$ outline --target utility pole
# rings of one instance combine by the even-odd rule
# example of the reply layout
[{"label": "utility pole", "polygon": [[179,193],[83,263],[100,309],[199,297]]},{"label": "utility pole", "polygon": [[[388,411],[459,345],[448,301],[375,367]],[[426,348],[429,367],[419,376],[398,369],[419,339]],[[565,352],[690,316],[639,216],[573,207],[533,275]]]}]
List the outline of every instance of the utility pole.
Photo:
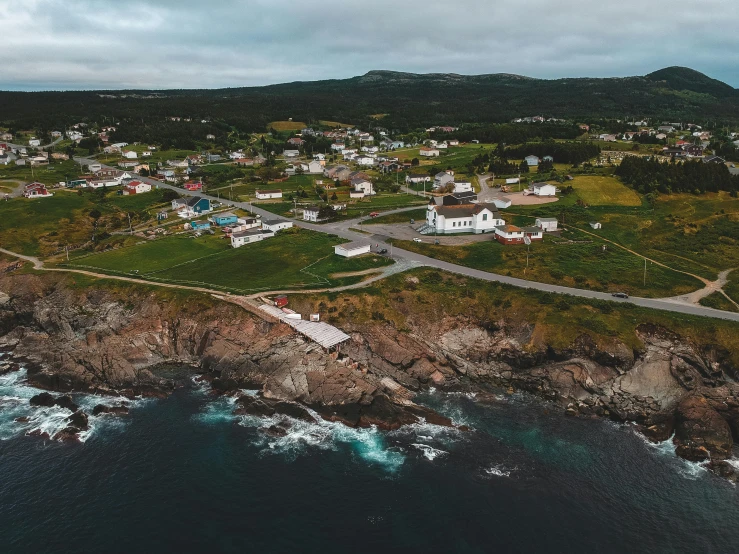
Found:
[{"label": "utility pole", "polygon": [[646,286],[646,282],[647,266],[647,260],[645,256],[644,261],[644,282],[643,280],[644,286]]}]

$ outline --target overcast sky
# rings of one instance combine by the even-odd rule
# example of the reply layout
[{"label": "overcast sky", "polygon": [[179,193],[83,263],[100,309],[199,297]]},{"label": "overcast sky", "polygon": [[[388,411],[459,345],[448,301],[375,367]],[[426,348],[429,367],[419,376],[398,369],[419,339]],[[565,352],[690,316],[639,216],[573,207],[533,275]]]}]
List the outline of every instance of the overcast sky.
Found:
[{"label": "overcast sky", "polygon": [[247,86],[303,80],[352,77],[376,69],[416,72],[449,72],[465,74],[514,73],[543,78],[641,75],[671,65],[689,66],[739,88],[739,2],[735,0],[620,0],[616,2],[593,0],[350,0],[113,0],[0,0],[0,90],[159,88],[205,88]]}]

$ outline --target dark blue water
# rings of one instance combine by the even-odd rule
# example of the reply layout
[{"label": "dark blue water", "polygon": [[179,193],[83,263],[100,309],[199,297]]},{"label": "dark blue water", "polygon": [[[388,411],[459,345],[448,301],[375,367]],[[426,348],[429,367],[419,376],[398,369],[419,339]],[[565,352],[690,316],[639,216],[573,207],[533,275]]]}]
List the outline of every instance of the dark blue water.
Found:
[{"label": "dark blue water", "polygon": [[[739,511],[735,487],[675,457],[668,445],[649,446],[628,427],[564,417],[520,396],[481,404],[463,396],[432,393],[423,401],[476,429],[469,434],[423,425],[392,433],[351,430],[335,424],[297,424],[287,437],[273,438],[260,431],[273,421],[231,418],[229,401],[214,399],[201,390],[181,390],[168,400],[139,402],[126,419],[96,418],[84,444],[61,444],[23,435],[26,427],[11,420],[23,412],[35,418],[27,426],[59,427],[62,413],[30,409],[21,376],[0,379],[0,552],[460,552],[566,552],[570,553],[651,552],[739,552]],[[97,399],[79,398],[88,409]]]}]

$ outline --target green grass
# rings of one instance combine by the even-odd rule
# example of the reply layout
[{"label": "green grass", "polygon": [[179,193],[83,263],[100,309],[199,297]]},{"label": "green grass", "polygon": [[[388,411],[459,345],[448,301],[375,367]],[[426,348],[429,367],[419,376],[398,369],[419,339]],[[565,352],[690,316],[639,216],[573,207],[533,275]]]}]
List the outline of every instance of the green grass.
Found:
[{"label": "green grass", "polygon": [[642,201],[639,195],[632,189],[627,187],[614,177],[591,175],[582,175],[574,178],[573,181],[566,182],[563,186],[572,185],[579,197],[587,204],[591,206],[642,206]]},{"label": "green grass", "polygon": [[80,165],[71,160],[65,161],[53,161],[48,165],[31,167],[30,165],[24,166],[9,165],[0,167],[0,180],[4,179],[25,181],[28,182],[37,181],[49,186],[78,177],[81,173]]},{"label": "green grass", "polygon": [[381,216],[365,221],[361,225],[392,224],[404,223],[409,224],[411,219],[413,219],[418,223],[425,221],[427,208],[420,208],[409,211]]},{"label": "green grass", "polygon": [[739,268],[732,271],[729,275],[728,282],[723,288],[725,293],[733,300],[739,304]]},{"label": "green grass", "polygon": [[136,224],[153,218],[150,212],[161,206],[170,206],[162,201],[163,190],[153,190],[149,193],[130,196],[117,196],[116,190],[106,191],[72,191],[60,189],[55,191],[52,198],[36,199],[14,198],[7,202],[0,202],[0,242],[5,248],[25,255],[46,255],[40,244],[45,241],[53,243],[59,230],[61,220],[70,220],[74,226],[81,228],[90,225],[89,212],[94,209],[99,210],[103,216],[102,221],[110,220],[112,230],[123,228],[122,219],[124,212],[130,211],[142,215],[134,220]]},{"label": "green grass", "polygon": [[335,236],[298,229],[294,232],[279,233],[276,237],[235,249],[231,248],[229,242],[219,236],[208,235],[196,238],[171,237],[73,260],[67,266],[114,274],[134,275],[154,281],[199,286],[241,293],[278,289],[333,286],[361,281],[362,277],[331,277],[336,273],[359,271],[388,264],[389,260],[379,255],[348,259],[337,257],[332,247],[345,241]]},{"label": "green grass", "polygon": [[[504,246],[493,240],[491,235],[490,240],[459,246],[449,246],[403,241],[394,242],[397,246],[439,259],[473,268],[541,282],[606,292],[623,291],[635,296],[658,297],[672,296],[693,291],[701,287],[701,283],[692,277],[652,264],[648,264],[646,286],[644,282],[644,266],[643,259],[610,245],[603,251],[603,243],[597,240],[580,244],[557,244],[558,240],[547,236],[543,242],[534,242],[530,247],[529,266],[526,270],[526,247],[522,245]],[[577,232],[564,232],[562,238],[588,242],[590,239]]]},{"label": "green grass", "polygon": [[734,304],[728,300],[719,292],[715,292],[710,295],[700,300],[699,303],[704,306],[716,309],[732,312],[739,312]]}]

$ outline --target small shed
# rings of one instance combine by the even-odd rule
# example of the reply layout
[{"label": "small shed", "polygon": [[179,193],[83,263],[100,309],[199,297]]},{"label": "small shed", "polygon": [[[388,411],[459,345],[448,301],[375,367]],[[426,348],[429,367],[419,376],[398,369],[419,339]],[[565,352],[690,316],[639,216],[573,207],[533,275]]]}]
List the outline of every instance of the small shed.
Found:
[{"label": "small shed", "polygon": [[602,224],[599,222],[590,222],[589,224],[593,229],[597,230],[602,228]]},{"label": "small shed", "polygon": [[548,197],[552,196],[556,196],[556,188],[554,185],[543,183],[538,183],[533,185],[533,193],[537,196]]},{"label": "small shed", "polygon": [[279,295],[275,297],[274,302],[275,306],[279,308],[285,307],[288,303],[288,299],[286,295]]},{"label": "small shed", "polygon": [[356,242],[352,242],[335,246],[335,254],[348,258],[357,256],[368,253],[370,252],[371,248],[370,244],[354,241]]},{"label": "small shed", "polygon": [[525,157],[525,161],[528,166],[532,167],[538,166],[540,161],[538,157],[533,155],[532,155]]},{"label": "small shed", "polygon": [[493,204],[498,208],[500,209],[504,209],[510,207],[512,203],[511,199],[507,197],[499,197],[501,198],[496,198],[493,200]]},{"label": "small shed", "polygon": [[548,232],[556,231],[558,226],[558,220],[555,218],[536,218],[535,222],[535,226],[543,231]]},{"label": "small shed", "polygon": [[212,216],[212,220],[214,224],[221,227],[238,223],[238,217],[234,214],[230,212],[226,212],[224,213],[216,214]]},{"label": "small shed", "polygon": [[211,226],[209,222],[205,222],[191,221],[189,225],[192,230],[206,230],[210,229]]},{"label": "small shed", "polygon": [[262,222],[262,229],[269,230],[275,232],[293,227],[293,222],[288,220],[282,219],[270,219]]}]

